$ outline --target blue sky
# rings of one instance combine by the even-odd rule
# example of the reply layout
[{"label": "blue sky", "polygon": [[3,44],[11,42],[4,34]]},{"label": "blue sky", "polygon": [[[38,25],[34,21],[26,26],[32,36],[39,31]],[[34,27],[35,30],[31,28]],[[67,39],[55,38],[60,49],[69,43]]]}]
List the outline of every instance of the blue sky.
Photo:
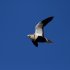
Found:
[{"label": "blue sky", "polygon": [[[68,0],[0,0],[0,70],[70,70],[70,36],[69,38],[70,34],[70,1]],[[49,16],[54,16],[54,18],[52,22],[48,24],[45,28],[45,36],[50,39],[55,43],[52,44],[40,43],[38,48],[35,47],[32,43],[27,37],[27,34],[32,33],[34,33],[34,28],[37,23],[41,20],[48,17]]]}]

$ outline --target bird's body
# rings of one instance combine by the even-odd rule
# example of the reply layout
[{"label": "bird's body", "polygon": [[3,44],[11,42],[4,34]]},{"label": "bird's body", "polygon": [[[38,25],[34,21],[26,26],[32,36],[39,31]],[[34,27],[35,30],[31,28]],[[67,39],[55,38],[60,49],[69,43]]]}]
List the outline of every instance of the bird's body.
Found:
[{"label": "bird's body", "polygon": [[27,35],[32,41],[35,46],[38,47],[38,42],[43,42],[52,43],[52,41],[47,39],[47,38],[44,37],[44,28],[46,25],[47,24],[54,18],[52,17],[47,17],[49,18],[45,19],[37,24],[35,28],[35,32],[36,33]]}]

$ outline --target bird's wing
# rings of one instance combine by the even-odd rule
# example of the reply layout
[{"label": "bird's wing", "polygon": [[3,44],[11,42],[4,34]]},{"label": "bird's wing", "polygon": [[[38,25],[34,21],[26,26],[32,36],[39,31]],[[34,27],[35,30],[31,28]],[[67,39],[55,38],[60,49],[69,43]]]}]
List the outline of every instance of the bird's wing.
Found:
[{"label": "bird's wing", "polygon": [[32,39],[32,43],[37,47],[38,47],[38,42],[37,41],[33,41]]},{"label": "bird's wing", "polygon": [[43,36],[44,32],[43,27],[44,29],[44,25],[45,27],[53,18],[53,16],[52,16],[50,17],[49,17],[43,20],[36,25],[35,30],[35,34],[39,36]]}]

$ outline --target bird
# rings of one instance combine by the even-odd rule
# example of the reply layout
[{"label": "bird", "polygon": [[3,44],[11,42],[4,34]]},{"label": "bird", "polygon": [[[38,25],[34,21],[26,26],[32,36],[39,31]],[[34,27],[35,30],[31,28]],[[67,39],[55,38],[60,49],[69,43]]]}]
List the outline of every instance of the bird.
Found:
[{"label": "bird", "polygon": [[49,43],[53,43],[53,42],[44,36],[44,27],[51,21],[53,21],[51,20],[55,17],[52,16],[47,17],[49,18],[43,19],[43,20],[38,22],[35,27],[35,32],[32,34],[28,34],[27,36],[32,42],[35,46],[36,47],[38,47],[38,43],[46,43],[44,42]]}]

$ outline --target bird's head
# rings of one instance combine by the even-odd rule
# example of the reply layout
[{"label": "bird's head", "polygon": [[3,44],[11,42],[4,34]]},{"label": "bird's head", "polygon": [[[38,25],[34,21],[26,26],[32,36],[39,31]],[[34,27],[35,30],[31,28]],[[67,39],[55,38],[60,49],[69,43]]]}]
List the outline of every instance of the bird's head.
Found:
[{"label": "bird's head", "polygon": [[26,36],[29,38],[32,39],[34,38],[34,35],[30,34]]},{"label": "bird's head", "polygon": [[29,35],[27,35],[28,38],[32,38],[31,37],[30,33]]}]

